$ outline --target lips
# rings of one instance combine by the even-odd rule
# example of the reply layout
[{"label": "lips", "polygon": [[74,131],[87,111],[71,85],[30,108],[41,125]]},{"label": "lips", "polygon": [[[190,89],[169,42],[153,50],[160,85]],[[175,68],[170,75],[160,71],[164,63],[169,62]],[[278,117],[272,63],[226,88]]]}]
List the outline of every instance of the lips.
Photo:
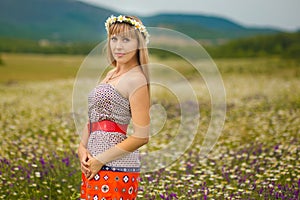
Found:
[{"label": "lips", "polygon": [[114,56],[121,57],[125,55],[125,53],[113,53],[116,55]]}]

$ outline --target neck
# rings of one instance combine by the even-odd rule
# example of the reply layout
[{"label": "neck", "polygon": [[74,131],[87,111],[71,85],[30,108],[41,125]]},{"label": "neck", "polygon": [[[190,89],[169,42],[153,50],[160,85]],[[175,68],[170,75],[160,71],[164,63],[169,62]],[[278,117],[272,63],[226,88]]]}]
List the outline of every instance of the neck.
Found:
[{"label": "neck", "polygon": [[117,61],[116,66],[116,73],[119,74],[125,73],[127,71],[139,65],[138,64],[138,63],[135,59],[134,61],[126,63],[118,63]]}]

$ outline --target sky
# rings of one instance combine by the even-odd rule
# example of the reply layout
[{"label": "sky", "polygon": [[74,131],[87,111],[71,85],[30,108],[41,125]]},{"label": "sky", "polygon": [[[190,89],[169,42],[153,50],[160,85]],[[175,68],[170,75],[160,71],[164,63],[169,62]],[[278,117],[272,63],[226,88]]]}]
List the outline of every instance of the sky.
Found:
[{"label": "sky", "polygon": [[148,16],[163,13],[175,13],[198,14],[203,15],[223,17],[245,26],[253,26],[262,27],[279,28],[288,31],[293,31],[300,30],[300,0],[171,0],[97,0],[79,0],[81,1],[107,8],[125,14],[141,16]]}]

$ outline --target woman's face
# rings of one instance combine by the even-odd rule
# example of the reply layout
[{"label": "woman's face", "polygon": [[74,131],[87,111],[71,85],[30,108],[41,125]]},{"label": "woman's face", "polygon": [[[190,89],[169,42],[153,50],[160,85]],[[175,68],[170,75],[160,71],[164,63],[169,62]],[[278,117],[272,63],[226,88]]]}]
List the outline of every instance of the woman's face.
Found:
[{"label": "woman's face", "polygon": [[123,35],[112,35],[110,38],[110,46],[112,53],[113,56],[117,63],[122,64],[124,64],[137,61],[137,58],[138,42],[137,38],[133,38],[129,36]]}]

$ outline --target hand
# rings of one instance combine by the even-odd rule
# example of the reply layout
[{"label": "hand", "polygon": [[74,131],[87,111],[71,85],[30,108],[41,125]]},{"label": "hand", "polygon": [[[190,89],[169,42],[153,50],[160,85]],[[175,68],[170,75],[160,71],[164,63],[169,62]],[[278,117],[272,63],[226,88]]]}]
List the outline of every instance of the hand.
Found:
[{"label": "hand", "polygon": [[81,169],[82,173],[84,173],[86,177],[90,174],[90,170],[88,168],[89,164],[87,162],[88,160],[92,158],[92,157],[89,152],[84,146],[84,144],[83,146],[81,142],[78,149],[78,154],[81,165]]},{"label": "hand", "polygon": [[87,161],[88,165],[88,170],[89,168],[90,173],[87,177],[88,180],[92,180],[94,177],[100,170],[104,164],[102,163],[98,160],[92,157],[93,158],[91,158]]}]

